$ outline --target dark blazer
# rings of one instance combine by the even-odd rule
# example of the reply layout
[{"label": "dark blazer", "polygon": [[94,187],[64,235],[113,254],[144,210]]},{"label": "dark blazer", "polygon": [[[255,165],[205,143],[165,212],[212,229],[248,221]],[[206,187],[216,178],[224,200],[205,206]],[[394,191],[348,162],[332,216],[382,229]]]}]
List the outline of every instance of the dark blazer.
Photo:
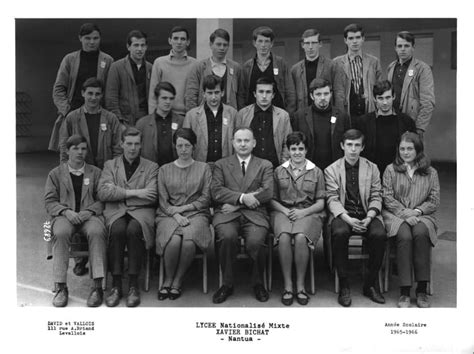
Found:
[{"label": "dark blazer", "polygon": [[[312,115],[312,105],[296,112],[291,120],[293,131],[301,131],[307,136],[308,142],[306,158],[311,161],[314,161],[312,154],[314,146],[314,123]],[[336,118],[336,122],[331,124],[332,152],[334,161],[343,156],[343,152],[340,146],[340,141],[345,131],[350,128],[350,119],[344,112],[335,107],[332,107],[332,116]]]},{"label": "dark blazer", "polygon": [[[364,149],[361,154],[361,155],[365,157],[371,161],[375,161],[376,149],[377,145],[376,138],[376,112],[372,112],[365,115],[356,118],[353,122],[354,128],[360,130],[365,136]],[[416,132],[416,128],[415,123],[408,115],[401,113],[397,113],[398,121],[398,136],[400,137],[404,132],[408,131],[412,132]],[[394,150],[394,156],[395,154],[395,148]]]},{"label": "dark blazer", "polygon": [[[274,181],[273,180],[273,165],[267,160],[261,159],[252,155],[244,177],[236,154],[219,160],[215,164],[211,186],[211,192],[212,198],[216,204],[213,222],[214,226],[232,221],[243,215],[250,221],[255,224],[264,227],[269,228],[269,218],[265,204],[271,200],[273,196]],[[242,204],[240,210],[227,214],[221,213],[221,208],[222,204],[239,205],[239,198],[244,193],[257,192],[255,196],[261,204],[255,209],[248,209]]]}]

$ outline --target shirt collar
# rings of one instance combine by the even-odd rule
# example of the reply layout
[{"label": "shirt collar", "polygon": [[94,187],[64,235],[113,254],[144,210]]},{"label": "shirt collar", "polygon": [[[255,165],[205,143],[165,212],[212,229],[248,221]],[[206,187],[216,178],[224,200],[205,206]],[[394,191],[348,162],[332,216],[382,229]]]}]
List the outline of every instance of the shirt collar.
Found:
[{"label": "shirt collar", "polygon": [[[307,159],[306,159],[304,167],[306,170],[307,171],[314,169],[316,166],[314,163]],[[293,167],[290,161],[292,160],[286,160],[282,165],[283,167],[287,169],[289,168],[293,168]]]},{"label": "shirt collar", "polygon": [[[381,114],[379,109],[377,109],[377,111],[375,113],[376,117],[383,116],[385,116]],[[395,110],[394,110],[392,106],[392,110],[391,115],[395,115],[395,116],[397,115]]]},{"label": "shirt collar", "polygon": [[360,57],[362,61],[362,55],[363,55],[361,51],[360,54],[354,55],[352,55],[348,53],[347,56],[348,54],[348,59],[351,61],[357,58],[358,57]]},{"label": "shirt collar", "polygon": [[171,119],[172,114],[172,110],[170,110],[168,114],[164,117],[157,113],[156,109],[154,113],[155,114],[155,118],[156,120],[160,119],[164,119],[167,120]]},{"label": "shirt collar", "polygon": [[[130,54],[128,54],[128,59],[131,64],[137,68],[138,68],[138,64],[136,64],[136,63],[130,56]],[[141,63],[140,64],[142,67],[145,59],[143,58]]]},{"label": "shirt collar", "polygon": [[89,114],[101,114],[102,107],[100,105],[98,110],[97,113],[89,113],[87,110],[86,106],[84,104],[83,107],[84,113]]},{"label": "shirt collar", "polygon": [[240,166],[244,160],[245,161],[245,165],[247,168],[251,159],[252,155],[249,155],[246,159],[242,159],[239,155],[236,155],[239,161]]},{"label": "shirt collar", "polygon": [[122,155],[123,163],[128,166],[138,166],[140,162],[140,156],[139,156],[130,164],[127,160],[124,155]]},{"label": "shirt collar", "polygon": [[266,112],[270,111],[270,113],[272,109],[272,105],[271,105],[265,110],[263,110],[256,102],[255,104],[254,113],[262,112]]},{"label": "shirt collar", "polygon": [[84,174],[85,172],[85,163],[83,164],[81,168],[77,169],[73,169],[68,162],[68,167],[69,173],[74,174],[72,175],[80,176]]},{"label": "shirt collar", "polygon": [[[170,58],[176,57],[177,56],[172,48],[170,51],[169,57],[170,55]],[[182,57],[185,58],[187,58],[188,54],[187,56],[187,51],[185,51]]]},{"label": "shirt collar", "polygon": [[308,63],[314,63],[318,62],[319,58],[319,54],[318,57],[312,60],[309,60],[306,56],[305,58],[305,62]]},{"label": "shirt collar", "polygon": [[227,65],[227,58],[223,58],[225,59],[221,62],[216,62],[212,59],[212,55],[209,59],[210,59],[212,69],[213,68],[217,66],[226,65]]},{"label": "shirt collar", "polygon": [[411,58],[403,63],[402,64],[400,60],[397,61],[397,62],[399,65],[408,67],[412,61],[413,57]]},{"label": "shirt collar", "polygon": [[345,168],[348,169],[355,168],[359,168],[360,159],[360,157],[354,165],[352,165],[345,159],[344,158]]}]

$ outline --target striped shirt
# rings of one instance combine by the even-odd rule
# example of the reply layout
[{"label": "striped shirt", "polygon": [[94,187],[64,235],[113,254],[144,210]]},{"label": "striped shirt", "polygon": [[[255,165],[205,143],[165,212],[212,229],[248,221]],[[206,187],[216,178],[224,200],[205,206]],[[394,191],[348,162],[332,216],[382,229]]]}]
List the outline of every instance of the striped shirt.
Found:
[{"label": "striped shirt", "polygon": [[361,90],[362,86],[363,66],[361,56],[358,55],[351,59],[349,56],[349,60],[351,72],[351,82],[354,88],[355,93],[359,95],[363,95],[363,90]]}]

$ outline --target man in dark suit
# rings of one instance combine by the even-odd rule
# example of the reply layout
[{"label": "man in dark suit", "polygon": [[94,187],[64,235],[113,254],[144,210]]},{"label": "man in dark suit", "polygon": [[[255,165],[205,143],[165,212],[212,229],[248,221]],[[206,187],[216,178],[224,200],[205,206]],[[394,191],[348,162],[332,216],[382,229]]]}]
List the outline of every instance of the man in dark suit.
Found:
[{"label": "man in dark suit", "polygon": [[246,249],[253,261],[252,281],[254,285],[254,290],[257,300],[264,302],[268,300],[269,296],[263,285],[263,272],[265,257],[263,251],[269,226],[269,219],[265,204],[273,197],[273,168],[270,162],[252,155],[252,151],[256,144],[252,129],[245,127],[236,127],[233,138],[233,146],[236,153],[232,156],[216,161],[211,188],[212,197],[216,204],[215,213],[213,220],[218,248],[218,252],[223,274],[223,284],[213,296],[213,303],[223,303],[233,292],[233,268],[237,255],[239,244],[238,238],[239,234],[245,239]]}]

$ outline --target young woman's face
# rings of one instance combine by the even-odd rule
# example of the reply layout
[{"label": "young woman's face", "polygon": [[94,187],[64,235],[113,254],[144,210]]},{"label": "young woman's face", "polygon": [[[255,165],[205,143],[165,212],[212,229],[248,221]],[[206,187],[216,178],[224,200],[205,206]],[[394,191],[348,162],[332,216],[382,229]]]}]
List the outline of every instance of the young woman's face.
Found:
[{"label": "young woman's face", "polygon": [[399,146],[399,153],[402,160],[406,163],[413,163],[417,155],[413,142],[401,141],[400,145]]},{"label": "young woman's face", "polygon": [[301,142],[302,143],[290,145],[289,152],[292,163],[297,164],[302,163],[305,159],[305,155],[306,157],[307,150],[304,144]]}]

